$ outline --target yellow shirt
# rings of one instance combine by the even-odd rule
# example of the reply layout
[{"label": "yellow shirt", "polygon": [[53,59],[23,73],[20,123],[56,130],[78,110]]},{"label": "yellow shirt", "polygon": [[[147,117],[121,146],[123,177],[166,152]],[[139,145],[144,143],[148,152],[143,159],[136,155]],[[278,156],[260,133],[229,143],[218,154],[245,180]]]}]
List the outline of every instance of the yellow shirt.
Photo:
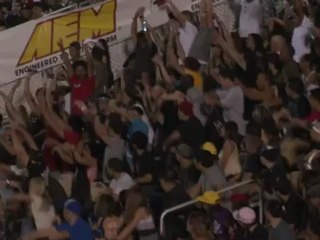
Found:
[{"label": "yellow shirt", "polygon": [[190,75],[193,77],[194,81],[194,87],[195,87],[200,90],[202,91],[203,89],[203,83],[202,74],[201,76],[200,72],[194,71],[191,70],[186,68],[185,71],[184,69],[185,74]]}]

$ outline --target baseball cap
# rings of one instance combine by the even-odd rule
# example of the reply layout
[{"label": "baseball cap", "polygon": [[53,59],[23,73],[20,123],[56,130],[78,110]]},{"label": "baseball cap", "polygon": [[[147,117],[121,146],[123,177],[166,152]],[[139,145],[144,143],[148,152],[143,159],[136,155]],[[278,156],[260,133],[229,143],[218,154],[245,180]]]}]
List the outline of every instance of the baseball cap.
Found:
[{"label": "baseball cap", "polygon": [[81,206],[79,202],[77,200],[73,199],[71,199],[67,200],[64,204],[64,209],[68,210],[73,213],[79,215],[80,215],[81,211]]},{"label": "baseball cap", "polygon": [[189,117],[190,117],[194,116],[193,109],[193,104],[188,101],[185,99],[181,104],[180,102],[179,109],[184,115],[185,115]]},{"label": "baseball cap", "polygon": [[215,145],[213,143],[209,142],[205,142],[202,146],[201,149],[207,151],[211,153],[209,154],[216,155],[217,155],[217,149]]},{"label": "baseball cap", "polygon": [[182,157],[188,159],[192,159],[194,157],[194,153],[192,148],[188,145],[183,143],[181,144],[179,144],[176,148],[176,153],[180,155]]},{"label": "baseball cap", "polygon": [[202,203],[211,204],[217,204],[220,198],[218,193],[214,191],[208,191],[206,192],[202,195],[197,198],[198,201]]},{"label": "baseball cap", "polygon": [[249,225],[254,223],[256,219],[256,215],[254,210],[251,208],[247,207],[243,207],[233,213],[233,216],[236,221],[240,223]]}]

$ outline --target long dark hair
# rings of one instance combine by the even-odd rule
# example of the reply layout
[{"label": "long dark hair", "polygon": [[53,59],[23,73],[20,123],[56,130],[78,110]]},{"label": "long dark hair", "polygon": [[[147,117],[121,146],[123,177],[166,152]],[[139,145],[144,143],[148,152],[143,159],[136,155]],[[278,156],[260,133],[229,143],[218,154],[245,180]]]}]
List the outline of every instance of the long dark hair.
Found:
[{"label": "long dark hair", "polygon": [[228,121],[230,122],[226,122],[224,126],[225,134],[224,138],[226,139],[224,140],[231,140],[235,142],[236,143],[238,142],[238,138],[239,134],[238,131],[238,127],[236,123],[232,121]]},{"label": "long dark hair", "polygon": [[141,190],[137,188],[136,188],[129,190],[126,194],[126,199],[124,208],[124,222],[126,223],[130,222],[133,218],[137,210],[141,207],[148,207],[147,199]]}]

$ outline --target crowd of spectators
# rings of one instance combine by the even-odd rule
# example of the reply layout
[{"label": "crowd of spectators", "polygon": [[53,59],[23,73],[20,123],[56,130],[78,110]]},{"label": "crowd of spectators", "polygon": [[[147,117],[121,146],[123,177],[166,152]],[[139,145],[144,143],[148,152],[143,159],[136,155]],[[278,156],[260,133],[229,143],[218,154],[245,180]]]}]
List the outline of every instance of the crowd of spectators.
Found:
[{"label": "crowd of spectators", "polygon": [[[168,12],[168,21],[163,27],[165,39],[161,38],[144,17],[144,7],[138,8],[132,20],[132,39],[136,46],[124,63],[121,78],[115,78],[111,69],[110,55],[107,42],[102,38],[93,45],[75,42],[67,46],[58,41],[65,67],[34,93],[30,92],[31,76],[16,83],[8,95],[0,93],[6,107],[10,125],[1,127],[0,150],[0,215],[1,239],[13,239],[128,240],[184,239],[203,240],[315,240],[320,239],[320,27],[319,1],[281,1],[244,0],[228,2],[237,20],[237,31],[231,33],[210,0],[200,0],[200,13],[180,12],[172,0],[157,0],[159,10]],[[159,232],[160,218],[162,211],[195,198],[198,203],[171,213],[164,218],[164,232]],[[25,102],[19,106],[13,106],[12,99],[20,86],[24,89]],[[219,190],[247,180],[253,182],[220,194]],[[256,203],[260,198],[263,205],[263,212],[259,211]],[[71,100],[66,100],[71,92]]]},{"label": "crowd of spectators", "polygon": [[64,8],[72,4],[83,4],[83,6],[102,1],[100,0],[41,0],[0,0],[0,26],[3,26],[3,29],[6,29],[14,27],[18,25],[26,22],[33,19],[37,19],[42,17],[48,14]]}]

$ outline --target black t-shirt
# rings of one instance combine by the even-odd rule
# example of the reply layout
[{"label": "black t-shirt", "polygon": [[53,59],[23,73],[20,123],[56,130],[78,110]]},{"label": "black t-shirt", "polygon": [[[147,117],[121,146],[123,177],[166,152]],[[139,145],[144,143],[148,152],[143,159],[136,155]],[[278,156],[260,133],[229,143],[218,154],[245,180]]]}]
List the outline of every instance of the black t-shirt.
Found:
[{"label": "black t-shirt", "polygon": [[306,228],[308,220],[309,212],[308,205],[304,201],[302,198],[295,194],[291,194],[288,200],[284,203],[285,209],[285,214],[283,218],[287,223],[294,225],[294,229],[299,230],[303,230]]},{"label": "black t-shirt", "polygon": [[190,200],[190,197],[186,192],[182,184],[178,184],[169,192],[165,193],[163,197],[162,206],[163,210],[167,209],[172,207]]},{"label": "black t-shirt", "polygon": [[200,177],[201,173],[200,171],[196,169],[194,165],[192,164],[191,166],[185,169],[181,169],[179,172],[179,179],[183,185],[185,189],[187,189],[195,185],[198,181]]},{"label": "black t-shirt", "polygon": [[165,137],[169,136],[176,128],[179,124],[180,122],[178,116],[178,109],[177,105],[174,102],[168,101],[164,103],[161,108],[161,111],[164,117],[163,127],[162,128],[164,136]]},{"label": "black t-shirt", "polygon": [[253,174],[255,176],[259,175],[265,168],[261,163],[260,158],[260,154],[256,153],[258,154],[252,154],[248,156],[245,166],[244,171],[245,172]]},{"label": "black t-shirt", "polygon": [[44,171],[46,166],[45,165],[43,159],[43,155],[42,151],[38,151],[28,148],[26,148],[26,150],[29,156],[27,167],[29,175],[29,178],[38,177],[42,176],[41,175]]},{"label": "black t-shirt", "polygon": [[247,237],[244,237],[244,240],[268,240],[268,232],[263,226],[259,225],[257,225],[252,232],[248,232],[247,235]]},{"label": "black t-shirt", "polygon": [[311,108],[310,104],[308,100],[305,96],[301,95],[299,98],[295,99],[290,99],[287,107],[292,117],[299,118],[304,118],[308,116],[311,112]]},{"label": "black t-shirt", "polygon": [[156,179],[154,175],[154,161],[153,156],[150,152],[146,151],[141,155],[138,155],[134,156],[133,160],[134,164],[134,175],[139,178],[144,176],[147,174],[151,174],[152,176],[152,182],[148,184],[155,183]]},{"label": "black t-shirt", "polygon": [[152,60],[153,55],[157,52],[155,44],[152,44],[152,46],[148,46],[147,44],[143,46],[137,46],[135,50],[134,70],[137,75],[141,74],[143,72],[153,73],[154,71],[154,64]]},{"label": "black t-shirt", "polygon": [[276,164],[276,165],[269,169],[264,170],[261,175],[261,179],[263,180],[264,186],[266,191],[271,192],[272,192],[273,186],[275,186],[279,180],[280,179],[287,179],[286,172],[282,165]]},{"label": "black t-shirt", "polygon": [[179,126],[178,131],[180,133],[182,142],[186,143],[190,146],[195,150],[197,150],[202,144],[204,140],[204,128],[201,123],[200,120],[195,117],[191,117],[185,122],[184,122]]},{"label": "black t-shirt", "polygon": [[222,109],[217,109],[215,110],[211,110],[213,111],[209,114],[207,122],[205,128],[205,136],[206,140],[207,140],[214,143],[214,144],[218,150],[218,151],[222,149],[223,144],[224,140],[222,136],[221,138],[220,132],[224,125],[224,121],[222,111]]}]

